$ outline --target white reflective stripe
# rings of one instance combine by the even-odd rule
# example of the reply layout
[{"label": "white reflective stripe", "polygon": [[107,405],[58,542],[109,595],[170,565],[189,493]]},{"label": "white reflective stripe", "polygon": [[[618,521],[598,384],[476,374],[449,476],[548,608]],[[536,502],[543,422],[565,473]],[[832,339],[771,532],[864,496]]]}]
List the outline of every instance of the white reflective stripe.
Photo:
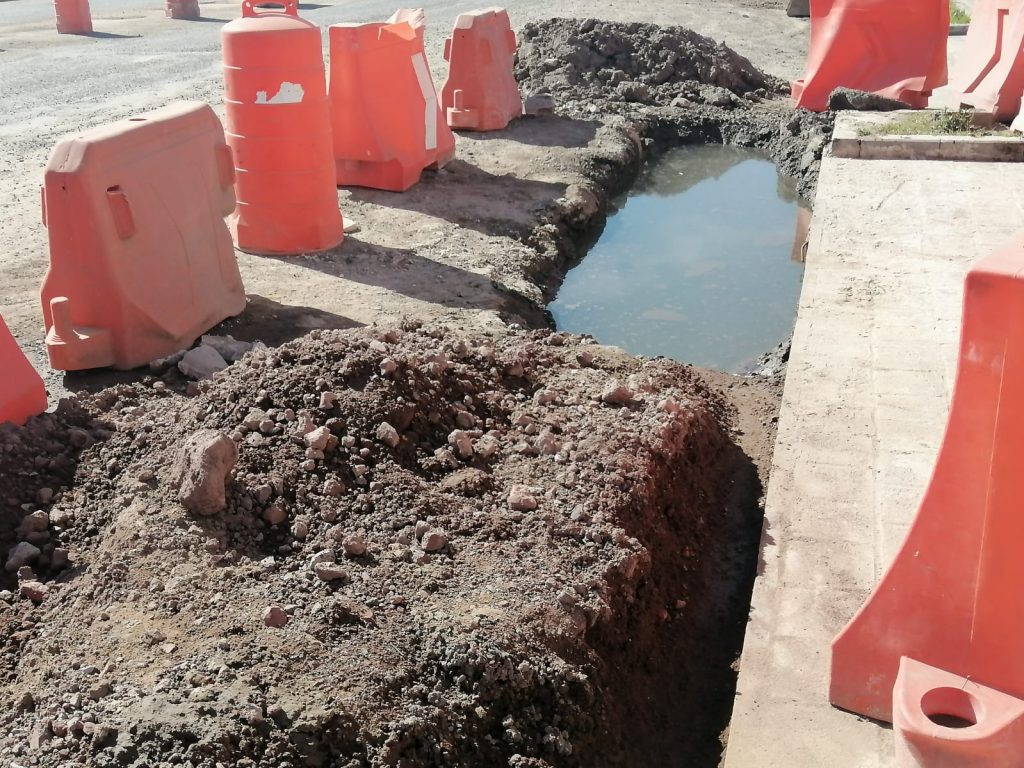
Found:
[{"label": "white reflective stripe", "polygon": [[277,93],[272,97],[268,98],[268,91],[257,91],[255,104],[282,104],[301,103],[303,99],[304,93],[303,87],[299,84],[288,82],[282,82]]},{"label": "white reflective stripe", "polygon": [[412,62],[425,103],[425,149],[432,150],[437,149],[437,122],[439,115],[436,91],[423,53],[418,53],[412,56]]}]

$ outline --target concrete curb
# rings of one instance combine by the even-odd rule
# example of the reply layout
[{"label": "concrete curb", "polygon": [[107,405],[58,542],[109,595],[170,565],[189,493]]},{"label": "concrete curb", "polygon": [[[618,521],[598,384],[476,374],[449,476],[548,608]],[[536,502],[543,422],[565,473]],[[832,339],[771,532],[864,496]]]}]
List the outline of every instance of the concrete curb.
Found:
[{"label": "concrete curb", "polygon": [[962,36],[966,35],[970,24],[951,24],[949,31],[949,36]]},{"label": "concrete curb", "polygon": [[908,113],[903,110],[889,113],[845,112],[837,116],[830,153],[835,157],[857,159],[973,161],[978,162],[1024,162],[1024,137],[1008,131],[1005,135],[985,136],[950,135],[861,135],[863,131]]}]

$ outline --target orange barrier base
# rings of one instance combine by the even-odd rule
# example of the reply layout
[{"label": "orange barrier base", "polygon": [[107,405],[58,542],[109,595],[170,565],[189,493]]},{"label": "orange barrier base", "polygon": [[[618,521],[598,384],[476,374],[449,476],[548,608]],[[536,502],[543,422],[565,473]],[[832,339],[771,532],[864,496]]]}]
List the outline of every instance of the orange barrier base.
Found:
[{"label": "orange barrier base", "polygon": [[1,317],[0,318],[0,397],[0,423],[12,422],[18,425],[22,424],[29,418],[45,411],[47,407],[47,398],[44,384],[42,379],[24,355]]},{"label": "orange barrier base", "polygon": [[138,117],[104,126],[62,139],[54,149],[47,167],[43,192],[43,219],[49,235],[50,263],[41,291],[50,366],[61,371],[110,366],[130,369],[190,346],[197,337],[224,319],[242,311],[246,301],[229,233],[222,219],[234,209],[233,166],[220,123],[208,105],[187,101]]},{"label": "orange barrier base", "polygon": [[963,51],[958,58],[953,88],[960,94],[960,104],[993,114],[997,120],[1010,120],[1020,112],[1024,87],[1024,5],[1018,0],[978,0],[974,8]]},{"label": "orange barrier base", "polygon": [[933,90],[947,83],[946,47],[949,25],[949,0],[901,0],[897,11],[890,0],[811,0],[811,37],[805,76],[792,84],[792,94],[797,106],[813,111],[826,111],[828,96],[837,88],[846,87],[871,92],[906,103],[914,107],[924,107]]},{"label": "orange barrier base", "polygon": [[1018,698],[1024,698],[1024,665],[1020,661],[1024,637],[1021,585],[1024,581],[1024,515],[1020,514],[1024,490],[1024,268],[1024,237],[1018,237],[1009,248],[978,263],[966,277],[958,374],[945,436],[931,479],[915,519],[898,554],[864,606],[832,643],[830,699],[837,706],[877,719],[892,721],[893,692],[902,656]]},{"label": "orange barrier base", "polygon": [[958,676],[903,657],[893,692],[893,726],[897,768],[992,768],[996,766],[1024,766],[1024,701]]}]

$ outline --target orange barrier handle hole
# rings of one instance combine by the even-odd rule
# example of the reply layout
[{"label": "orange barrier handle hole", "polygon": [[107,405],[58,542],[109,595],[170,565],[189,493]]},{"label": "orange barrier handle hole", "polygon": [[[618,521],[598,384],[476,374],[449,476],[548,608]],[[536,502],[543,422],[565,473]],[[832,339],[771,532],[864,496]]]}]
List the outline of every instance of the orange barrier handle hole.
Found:
[{"label": "orange barrier handle hole", "polygon": [[[260,7],[266,9],[262,13],[278,13],[282,12],[292,16],[298,16],[298,0],[270,0],[270,2],[259,2]],[[252,0],[243,0],[242,7],[242,17],[251,17],[260,15],[262,11],[257,11],[256,6]],[[267,9],[265,8],[271,5],[275,7]]]},{"label": "orange barrier handle hole", "polygon": [[130,206],[127,197],[119,186],[113,186],[107,189],[108,200],[117,233],[122,240],[129,239],[136,231]]}]

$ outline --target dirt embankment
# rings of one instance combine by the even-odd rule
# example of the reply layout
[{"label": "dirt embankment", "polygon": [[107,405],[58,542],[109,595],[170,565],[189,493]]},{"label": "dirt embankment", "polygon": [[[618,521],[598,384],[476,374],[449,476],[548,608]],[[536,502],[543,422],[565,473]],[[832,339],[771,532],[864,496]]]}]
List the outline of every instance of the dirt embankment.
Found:
[{"label": "dirt embankment", "polygon": [[[193,765],[675,765],[675,749],[692,739],[676,718],[698,719],[707,627],[713,623],[715,567],[728,547],[729,485],[744,461],[727,438],[725,406],[689,368],[667,361],[637,359],[574,337],[546,332],[455,338],[446,329],[328,332],[248,356],[186,400],[161,386],[118,387],[79,410],[44,417],[17,439],[6,433],[2,474],[21,477],[30,451],[45,447],[58,465],[78,466],[73,485],[51,473],[19,484],[2,503],[7,524],[33,509],[16,538],[39,548],[6,583],[29,597],[4,594],[1,612],[6,712],[0,751],[31,755],[41,764],[141,765],[165,760]],[[184,508],[175,481],[188,440],[204,430],[239,448],[222,510]]]}]

